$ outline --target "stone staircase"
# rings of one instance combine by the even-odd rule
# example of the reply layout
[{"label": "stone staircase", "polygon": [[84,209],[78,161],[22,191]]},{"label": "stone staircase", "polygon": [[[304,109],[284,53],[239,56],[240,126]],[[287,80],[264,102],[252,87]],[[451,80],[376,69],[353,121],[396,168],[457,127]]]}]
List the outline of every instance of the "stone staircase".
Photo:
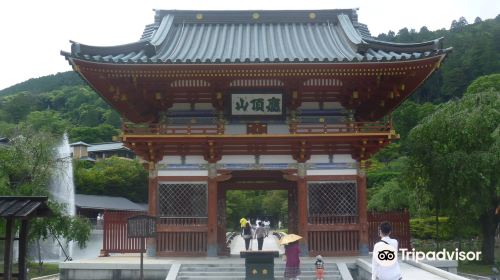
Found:
[{"label": "stone staircase", "polygon": [[[177,275],[177,280],[216,279],[222,279],[220,280],[229,279],[234,280],[245,279],[245,268],[244,264],[182,264]],[[326,269],[325,274],[325,280],[342,280],[341,276],[336,264],[332,263],[326,263],[325,266]],[[302,264],[301,269],[302,273],[299,277],[300,280],[315,280],[315,272],[313,264]],[[279,280],[284,279],[284,274],[285,264],[279,263],[275,265],[275,279]]]}]

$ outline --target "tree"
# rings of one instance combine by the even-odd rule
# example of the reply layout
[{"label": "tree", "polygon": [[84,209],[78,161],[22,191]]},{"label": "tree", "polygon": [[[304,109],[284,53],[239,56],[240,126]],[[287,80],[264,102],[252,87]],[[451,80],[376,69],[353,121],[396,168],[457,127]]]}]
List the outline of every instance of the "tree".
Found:
[{"label": "tree", "polygon": [[62,135],[65,131],[69,125],[66,121],[62,119],[59,113],[55,111],[48,110],[46,111],[33,111],[28,114],[26,122],[30,125],[37,131],[42,131],[51,133],[55,135]]},{"label": "tree", "polygon": [[136,160],[125,159],[116,157],[113,157],[96,162],[91,168],[86,168],[85,163],[76,161],[74,165],[75,186],[78,193],[82,194],[120,196],[125,197],[136,202],[147,202],[147,173],[141,164]]},{"label": "tree", "polygon": [[404,209],[409,209],[409,191],[403,186],[399,183],[397,179],[391,179],[393,180],[383,182],[383,185],[374,189],[370,193],[370,199],[368,203],[368,209],[375,211],[388,211]]},{"label": "tree", "polygon": [[33,110],[38,110],[38,99],[30,94],[25,92],[23,92],[10,97],[5,100],[2,106],[6,114],[7,120],[14,123],[17,123],[25,119],[28,114]]},{"label": "tree", "polygon": [[478,78],[471,83],[468,87],[464,95],[469,95],[478,93],[491,90],[496,91],[500,91],[500,74],[491,74],[493,75],[483,76]]},{"label": "tree", "polygon": [[108,142],[112,141],[113,137],[114,136],[118,135],[119,131],[110,125],[105,124],[94,127],[74,127],[69,130],[68,133],[71,142],[82,141],[88,143]]},{"label": "tree", "polygon": [[8,145],[0,148],[0,195],[33,196],[49,196],[49,206],[55,215],[47,218],[38,218],[31,223],[29,235],[31,240],[44,239],[48,237],[64,238],[67,242],[72,241],[76,241],[80,247],[84,247],[90,235],[90,225],[88,221],[77,217],[71,217],[64,214],[63,210],[66,205],[60,204],[53,200],[48,190],[49,180],[57,162],[55,158],[55,148],[58,139],[53,134],[41,131],[36,131],[30,126],[19,126],[8,136],[11,140]]},{"label": "tree", "polygon": [[396,109],[392,115],[394,124],[396,130],[400,135],[402,141],[404,142],[407,136],[411,129],[417,125],[423,118],[429,115],[436,110],[436,106],[430,103],[419,104],[410,100],[406,100],[401,106]]},{"label": "tree", "polygon": [[[408,139],[410,162],[409,175],[419,179],[432,195],[435,203],[437,212],[441,209],[448,212],[451,219],[473,223],[478,216],[482,234],[482,251],[483,261],[489,264],[494,263],[494,244],[495,230],[499,218],[495,214],[495,209],[499,206],[500,170],[500,90],[490,90],[485,92],[471,92],[458,101],[450,101],[442,106],[433,114],[426,118],[410,132]],[[482,84],[488,84],[495,76],[482,77]],[[479,90],[484,86],[477,86]]]}]

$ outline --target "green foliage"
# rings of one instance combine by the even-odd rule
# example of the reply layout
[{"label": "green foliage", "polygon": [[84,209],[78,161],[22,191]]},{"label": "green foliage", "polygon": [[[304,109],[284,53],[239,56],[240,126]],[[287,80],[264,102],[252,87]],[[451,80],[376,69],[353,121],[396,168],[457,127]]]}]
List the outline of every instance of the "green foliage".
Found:
[{"label": "green foliage", "polygon": [[440,37],[444,37],[444,48],[453,47],[453,52],[449,55],[442,65],[440,70],[433,74],[427,82],[418,89],[411,99],[421,103],[428,102],[437,103],[449,100],[455,98],[460,98],[465,91],[468,85],[475,79],[484,75],[500,72],[500,32],[500,15],[493,19],[479,21],[474,24],[468,24],[462,18],[452,24],[452,30],[445,30],[429,31],[426,27],[422,27],[419,32],[405,28],[401,30],[395,35],[392,31],[387,34],[379,34],[378,39],[399,42],[416,42],[432,40]]},{"label": "green foliage", "polygon": [[493,74],[491,75],[483,76],[478,78],[471,83],[468,87],[466,93],[465,91],[465,95],[475,94],[492,90],[498,92],[500,92],[500,74]]},{"label": "green foliage", "polygon": [[71,142],[75,142],[82,141],[88,143],[108,142],[112,141],[113,136],[119,135],[119,130],[118,130],[111,126],[107,124],[103,124],[98,126],[92,127],[74,127],[69,129],[68,134]]},{"label": "green foliage", "polygon": [[[447,217],[439,217],[438,220],[440,232],[439,230],[439,236],[436,235],[436,221],[435,217],[429,217],[425,218],[416,218],[410,219],[410,229],[412,238],[423,239],[436,239],[436,237],[439,237],[440,240],[453,240],[457,238],[455,230],[455,226],[451,220]],[[468,225],[463,225],[463,235],[460,236],[460,238],[468,239],[477,237],[479,234],[479,229],[476,227]]]},{"label": "green foliage", "polygon": [[384,181],[382,185],[370,190],[370,199],[368,205],[368,209],[372,211],[388,211],[404,209],[409,209],[409,190],[407,189],[398,182],[396,178],[388,181]]},{"label": "green foliage", "polygon": [[387,164],[388,163],[400,157],[401,155],[400,147],[401,147],[400,143],[391,143],[391,144],[387,146],[376,154],[375,154],[373,158],[380,162]]},{"label": "green foliage", "polygon": [[147,190],[148,178],[147,173],[141,164],[136,160],[132,160],[115,157],[111,157],[97,162],[89,168],[86,164],[75,161],[74,168],[76,193],[85,194],[117,196],[121,196],[136,202],[147,202]]},{"label": "green foliage", "polygon": [[48,187],[51,174],[57,166],[57,161],[55,158],[55,148],[60,136],[57,138],[51,133],[43,131],[35,131],[32,126],[27,125],[15,127],[11,133],[7,135],[11,140],[8,145],[0,148],[0,195],[33,196],[49,196],[49,206],[54,214],[52,217],[35,219],[31,224],[29,234],[31,239],[47,238],[52,236],[61,237],[69,241],[73,240],[83,247],[88,239],[90,232],[90,226],[87,221],[77,218],[65,216],[62,211],[65,206],[54,202],[49,195]]},{"label": "green foliage", "polygon": [[32,111],[38,109],[40,104],[39,101],[40,101],[39,97],[32,96],[31,94],[23,92],[7,98],[3,100],[0,104],[0,108],[4,113],[1,114],[5,119],[2,120],[13,123],[17,123],[25,119],[28,114]]},{"label": "green foliage", "polygon": [[[494,221],[491,217],[499,202],[500,178],[500,125],[500,92],[491,90],[486,92],[465,95],[461,100],[449,102],[440,106],[436,112],[427,117],[411,131],[408,137],[409,165],[405,176],[417,182],[431,194],[436,209],[444,209],[455,226],[454,231],[459,235],[463,235],[464,225],[479,226],[477,217],[480,217],[481,225],[484,231],[482,235],[484,239],[492,238],[491,231],[494,227]],[[492,253],[487,245],[483,250],[483,255],[487,262],[492,262]]]},{"label": "green foliage", "polygon": [[26,122],[33,127],[36,131],[42,131],[51,133],[55,135],[62,135],[66,130],[69,125],[60,115],[59,113],[51,110],[45,111],[34,111],[30,112],[27,118]]},{"label": "green foliage", "polygon": [[[435,217],[429,217],[427,218],[418,218],[410,219],[410,229],[412,238],[423,239],[436,239],[436,221]],[[448,217],[439,217],[438,220],[440,230],[439,233],[439,240],[451,240],[454,238],[452,229],[451,228]]]},{"label": "green foliage", "polygon": [[392,116],[395,128],[398,134],[400,134],[401,140],[403,142],[406,140],[407,136],[411,129],[417,125],[421,120],[432,113],[436,110],[437,106],[430,103],[419,104],[411,100],[407,100],[400,105],[393,113]]},{"label": "green foliage", "polygon": [[267,216],[272,216],[282,220],[282,222],[286,222],[287,219],[283,219],[288,212],[288,195],[287,191],[272,190],[268,191],[246,191],[235,190],[227,192],[227,204],[226,209],[228,229],[239,229],[239,220],[243,217],[259,217],[263,218]]},{"label": "green foliage", "polygon": [[63,86],[79,86],[84,85],[84,81],[81,79],[77,73],[72,71],[68,71],[38,78],[33,78],[18,84],[12,86],[7,88],[0,91],[0,96],[4,95],[3,96],[15,93],[27,91],[33,93],[39,93],[51,91],[59,88]]}]

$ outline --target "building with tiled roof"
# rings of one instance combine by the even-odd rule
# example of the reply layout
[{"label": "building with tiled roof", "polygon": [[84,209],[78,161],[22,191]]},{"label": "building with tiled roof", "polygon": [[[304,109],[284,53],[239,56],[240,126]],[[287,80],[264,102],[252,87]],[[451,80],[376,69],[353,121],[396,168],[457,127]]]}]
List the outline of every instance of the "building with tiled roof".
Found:
[{"label": "building with tiled roof", "polygon": [[431,41],[401,44],[376,40],[371,36],[367,26],[359,21],[355,8],[331,10],[233,11],[156,10],[153,22],[146,26],[138,41],[116,46],[91,46],[71,41],[71,52],[61,52],[71,65],[100,96],[121,114],[123,121],[121,139],[124,145],[148,163],[149,175],[149,214],[158,217],[158,233],[147,245],[159,256],[226,255],[226,192],[233,189],[288,190],[288,231],[303,236],[299,242],[303,253],[311,255],[349,255],[369,252],[369,243],[377,233],[368,231],[366,179],[363,169],[372,155],[399,137],[392,124],[390,114],[438,69],[451,49],[444,49],[441,37]]}]

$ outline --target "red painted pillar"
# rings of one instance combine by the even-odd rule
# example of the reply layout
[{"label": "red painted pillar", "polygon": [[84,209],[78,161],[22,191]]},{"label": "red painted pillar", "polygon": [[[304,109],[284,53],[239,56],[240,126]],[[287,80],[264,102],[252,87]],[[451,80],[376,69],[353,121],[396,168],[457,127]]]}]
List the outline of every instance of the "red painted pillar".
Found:
[{"label": "red painted pillar", "polygon": [[308,243],[308,203],[307,183],[305,178],[306,174],[306,170],[305,163],[298,163],[299,167],[298,169],[297,192],[298,219],[298,231],[299,235],[303,237],[300,241],[300,245],[301,251],[303,256],[309,256]]},{"label": "red painted pillar", "polygon": [[367,209],[367,203],[366,180],[366,176],[363,170],[359,170],[357,181],[358,191],[358,211],[360,227],[360,234],[359,253],[362,255],[368,255],[369,248],[368,247],[368,232]]},{"label": "red painted pillar", "polygon": [[208,181],[208,210],[207,208],[208,219],[207,224],[208,222],[207,245],[207,256],[212,257],[216,257],[218,252],[217,237],[217,197],[218,199],[217,192],[217,182],[215,178],[210,178]]},{"label": "red painted pillar", "polygon": [[[157,217],[159,215],[158,210],[158,169],[157,164],[153,162],[149,162],[148,166],[149,176],[148,181],[149,179],[148,186],[148,215]],[[147,238],[147,256],[156,256],[156,238]]]}]

